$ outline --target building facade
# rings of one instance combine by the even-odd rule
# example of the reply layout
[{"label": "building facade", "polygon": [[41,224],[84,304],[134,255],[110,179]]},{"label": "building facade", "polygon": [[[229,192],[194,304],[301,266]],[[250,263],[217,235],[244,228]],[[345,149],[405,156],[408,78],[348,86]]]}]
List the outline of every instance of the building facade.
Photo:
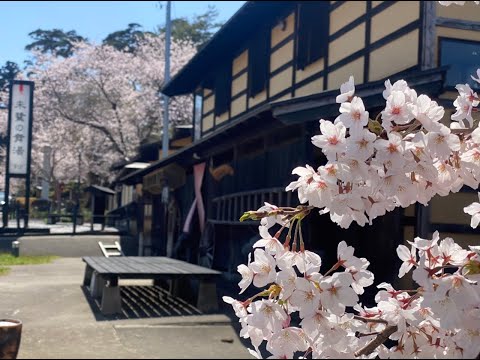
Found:
[{"label": "building facade", "polygon": [[[325,158],[310,142],[311,137],[319,133],[318,120],[322,118],[332,120],[339,114],[335,99],[340,85],[354,75],[357,95],[362,97],[372,117],[379,113],[384,102],[382,95],[385,79],[404,79],[419,93],[425,93],[450,108],[444,120],[448,123],[455,95],[452,86],[468,81],[480,62],[480,7],[471,4],[461,7],[443,7],[432,1],[372,1],[258,2],[252,1],[246,3],[214,36],[192,60],[164,87],[163,92],[170,96],[191,94],[195,105],[193,117],[194,129],[193,142],[176,153],[122,179],[126,185],[142,185],[143,237],[146,254],[175,256],[214,267],[235,280],[236,266],[246,261],[250,245],[256,238],[257,224],[238,222],[242,212],[258,208],[266,201],[284,206],[296,206],[297,195],[283,191],[293,178],[290,174],[294,167],[309,164],[315,167],[325,163]],[[361,255],[371,259],[373,271],[383,274],[379,281],[391,281],[397,269],[395,246],[418,234],[425,236],[436,226],[445,233],[471,241],[472,231],[468,229],[469,218],[461,210],[476,194],[466,191],[444,198],[435,198],[427,209],[417,205],[395,211],[363,228],[354,225],[344,231],[327,218],[313,213],[304,234],[309,247],[325,256],[325,267],[335,260],[337,243],[344,239],[358,248]]]}]

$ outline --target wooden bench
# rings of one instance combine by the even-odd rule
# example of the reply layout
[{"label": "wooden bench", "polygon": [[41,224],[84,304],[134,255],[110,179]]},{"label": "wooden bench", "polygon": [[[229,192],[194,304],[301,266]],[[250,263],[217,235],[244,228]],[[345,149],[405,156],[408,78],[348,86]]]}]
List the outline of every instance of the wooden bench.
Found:
[{"label": "wooden bench", "polygon": [[178,281],[182,279],[195,279],[199,281],[196,307],[202,312],[218,311],[218,305],[215,279],[221,272],[182,261],[165,257],[123,257],[85,257],[81,259],[86,263],[86,267],[83,285],[90,288],[90,292],[93,298],[101,298],[101,312],[105,315],[111,315],[121,313],[121,298],[119,284],[119,279],[153,279],[155,284],[159,281],[172,280],[172,286],[170,290],[176,296],[179,290]]}]

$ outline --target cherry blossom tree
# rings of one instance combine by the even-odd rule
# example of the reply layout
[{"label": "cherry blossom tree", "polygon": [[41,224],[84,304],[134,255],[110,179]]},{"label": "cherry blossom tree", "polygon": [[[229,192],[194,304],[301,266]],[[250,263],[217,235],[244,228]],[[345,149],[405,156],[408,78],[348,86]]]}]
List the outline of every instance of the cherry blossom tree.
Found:
[{"label": "cherry blossom tree", "polygon": [[[261,220],[259,231],[261,238],[254,246],[247,265],[238,266],[241,293],[251,286],[261,289],[256,294],[242,301],[224,296],[224,301],[233,307],[242,328],[240,336],[251,340],[253,348],[248,351],[255,357],[262,358],[261,346],[274,358],[465,358],[480,358],[480,246],[460,247],[451,237],[441,239],[437,230],[431,239],[416,238],[397,248],[397,254],[402,262],[398,275],[399,279],[409,273],[418,287],[401,291],[386,283],[379,284],[374,307],[368,308],[359,303],[359,297],[374,281],[374,274],[369,271],[369,260],[354,256],[354,249],[343,241],[338,244],[336,263],[326,272],[320,273],[322,258],[305,248],[302,235],[302,222],[314,209],[330,216],[331,220],[346,229],[354,222],[362,226],[398,207],[406,207],[417,202],[427,205],[434,195],[444,196],[457,192],[465,185],[477,190],[480,183],[480,121],[473,116],[479,111],[480,97],[466,84],[456,85],[459,95],[453,104],[456,109],[448,126],[442,122],[445,114],[444,108],[425,95],[418,95],[405,81],[385,82],[385,108],[372,120],[361,99],[356,96],[353,76],[340,89],[341,94],[337,98],[340,115],[332,122],[320,120],[320,135],[313,136],[312,143],[326,155],[327,163],[315,169],[308,165],[292,170],[299,178],[288,186],[286,190],[297,191],[301,205],[295,208],[279,207],[267,203],[256,211],[246,212],[240,220]],[[471,226],[476,228],[480,221],[480,203],[474,202],[463,210],[472,217]],[[480,83],[480,68],[472,79]]]},{"label": "cherry blossom tree", "polygon": [[[163,109],[161,101],[160,90],[163,85],[164,41],[163,36],[146,36],[140,43],[135,53],[120,51],[110,46],[81,43],[75,45],[74,54],[69,58],[56,57],[51,54],[35,53],[34,65],[27,70],[36,83],[35,104],[34,161],[39,172],[41,167],[41,149],[45,146],[52,147],[52,176],[58,179],[76,179],[80,168],[82,178],[87,179],[90,173],[105,181],[112,179],[111,164],[122,160],[127,162],[137,154],[139,143],[151,135],[160,133]],[[175,98],[170,104],[171,125],[191,123],[192,101],[189,96]],[[191,44],[172,42],[172,70],[173,75],[194,55],[195,49]],[[78,167],[79,156],[82,164]]]}]

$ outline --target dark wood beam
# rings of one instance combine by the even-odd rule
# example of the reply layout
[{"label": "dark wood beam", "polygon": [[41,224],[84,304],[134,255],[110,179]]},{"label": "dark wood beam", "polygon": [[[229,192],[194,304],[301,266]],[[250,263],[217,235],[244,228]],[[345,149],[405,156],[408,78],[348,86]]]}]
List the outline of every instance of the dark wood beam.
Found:
[{"label": "dark wood beam", "polygon": [[440,17],[436,17],[436,25],[438,26],[458,29],[467,30],[480,31],[480,22],[478,21],[472,21],[456,19]]}]

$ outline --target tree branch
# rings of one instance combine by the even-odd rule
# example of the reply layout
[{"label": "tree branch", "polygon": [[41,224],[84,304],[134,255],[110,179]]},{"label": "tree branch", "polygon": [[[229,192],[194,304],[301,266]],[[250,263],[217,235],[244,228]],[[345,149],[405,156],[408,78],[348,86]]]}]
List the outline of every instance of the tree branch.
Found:
[{"label": "tree branch", "polygon": [[386,320],[374,318],[369,318],[356,315],[354,315],[354,319],[362,321],[366,323],[370,322],[371,323],[385,324],[388,325],[388,323]]},{"label": "tree branch", "polygon": [[357,351],[354,355],[358,357],[371,354],[376,348],[384,343],[389,337],[399,329],[396,325],[391,326],[391,325],[385,328],[381,333],[376,336],[376,338],[371,341],[366,345],[362,348]]}]

